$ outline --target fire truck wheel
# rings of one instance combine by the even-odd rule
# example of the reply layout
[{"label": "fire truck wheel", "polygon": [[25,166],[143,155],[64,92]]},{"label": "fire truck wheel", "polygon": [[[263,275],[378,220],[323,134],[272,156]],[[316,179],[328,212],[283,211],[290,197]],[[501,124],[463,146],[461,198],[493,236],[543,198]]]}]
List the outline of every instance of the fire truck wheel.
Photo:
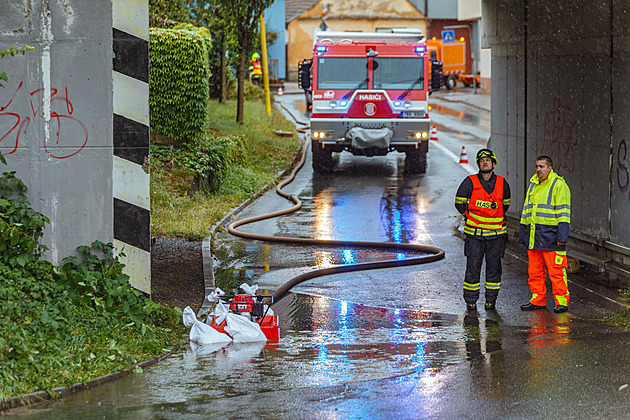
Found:
[{"label": "fire truck wheel", "polygon": [[448,90],[450,90],[454,89],[456,85],[456,81],[455,77],[451,75],[452,76],[448,76],[448,77],[445,84]]},{"label": "fire truck wheel", "polygon": [[325,148],[322,148],[318,143],[312,142],[312,165],[314,172],[319,173],[329,173],[333,171],[334,167],[334,162],[331,151]]},{"label": "fire truck wheel", "polygon": [[427,164],[426,159],[426,154],[419,150],[412,151],[406,151],[405,168],[405,173],[425,173]]}]

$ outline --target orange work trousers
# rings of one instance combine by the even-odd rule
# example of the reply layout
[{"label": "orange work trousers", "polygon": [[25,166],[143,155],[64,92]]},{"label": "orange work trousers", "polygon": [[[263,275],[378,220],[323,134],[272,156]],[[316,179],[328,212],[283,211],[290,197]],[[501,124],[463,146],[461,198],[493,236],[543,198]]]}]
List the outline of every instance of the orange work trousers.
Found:
[{"label": "orange work trousers", "polygon": [[556,305],[568,306],[570,295],[568,288],[566,271],[567,265],[566,251],[550,251],[546,250],[528,249],[528,256],[529,263],[528,272],[529,275],[528,282],[532,295],[529,303],[539,306],[546,306],[546,278],[548,273],[551,281],[554,298]]}]

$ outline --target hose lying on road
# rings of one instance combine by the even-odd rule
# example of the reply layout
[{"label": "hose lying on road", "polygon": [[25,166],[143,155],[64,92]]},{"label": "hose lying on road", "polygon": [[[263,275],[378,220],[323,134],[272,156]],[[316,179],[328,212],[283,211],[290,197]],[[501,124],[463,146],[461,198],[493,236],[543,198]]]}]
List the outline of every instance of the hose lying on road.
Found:
[{"label": "hose lying on road", "polygon": [[228,226],[228,231],[233,235],[248,239],[294,244],[312,245],[334,247],[380,248],[398,252],[407,251],[422,252],[429,255],[416,256],[400,260],[390,260],[352,264],[329,267],[315,270],[297,276],[285,283],[272,294],[274,304],[287,294],[292,287],[309,279],[333,274],[374,269],[422,264],[439,260],[445,257],[445,252],[440,248],[422,245],[384,242],[349,241],[270,236],[239,231],[235,228],[243,225],[288,214],[299,210],[302,206],[301,202],[295,195],[284,192],[282,188],[292,182],[298,172],[304,164],[309,143],[305,141],[300,160],[291,173],[289,177],[276,186],[276,193],[295,203],[291,208],[235,221]]}]

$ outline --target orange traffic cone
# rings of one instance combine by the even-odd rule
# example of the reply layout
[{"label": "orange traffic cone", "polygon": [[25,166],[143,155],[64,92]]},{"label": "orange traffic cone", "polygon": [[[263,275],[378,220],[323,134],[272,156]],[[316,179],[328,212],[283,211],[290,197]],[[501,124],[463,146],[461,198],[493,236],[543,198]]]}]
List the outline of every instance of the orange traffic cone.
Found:
[{"label": "orange traffic cone", "polygon": [[278,89],[278,96],[283,96],[283,88],[280,86]]},{"label": "orange traffic cone", "polygon": [[462,164],[469,164],[467,154],[465,148],[465,146],[462,146],[459,163]]},{"label": "orange traffic cone", "polygon": [[434,124],[431,131],[430,140],[438,141],[436,126]]}]

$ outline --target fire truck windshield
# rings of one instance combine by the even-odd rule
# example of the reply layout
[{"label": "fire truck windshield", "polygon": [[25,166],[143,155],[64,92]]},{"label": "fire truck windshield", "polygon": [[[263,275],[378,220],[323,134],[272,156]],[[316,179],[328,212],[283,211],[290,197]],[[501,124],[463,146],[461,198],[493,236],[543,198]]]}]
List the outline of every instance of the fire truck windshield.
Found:
[{"label": "fire truck windshield", "polygon": [[373,73],[374,89],[399,90],[424,90],[423,78],[424,74],[423,61],[422,57],[412,58],[379,57],[374,59],[374,67],[375,69]]},{"label": "fire truck windshield", "polygon": [[318,61],[317,76],[317,89],[324,90],[354,90],[368,87],[367,80],[373,79],[373,89],[398,90],[424,90],[424,62],[422,57],[373,57],[373,74],[369,75],[367,70],[368,66],[368,59],[363,57],[319,57]]},{"label": "fire truck windshield", "polygon": [[367,58],[363,57],[321,57],[318,59],[317,80],[317,89],[345,90],[350,89],[357,89],[357,85],[367,78]]}]

